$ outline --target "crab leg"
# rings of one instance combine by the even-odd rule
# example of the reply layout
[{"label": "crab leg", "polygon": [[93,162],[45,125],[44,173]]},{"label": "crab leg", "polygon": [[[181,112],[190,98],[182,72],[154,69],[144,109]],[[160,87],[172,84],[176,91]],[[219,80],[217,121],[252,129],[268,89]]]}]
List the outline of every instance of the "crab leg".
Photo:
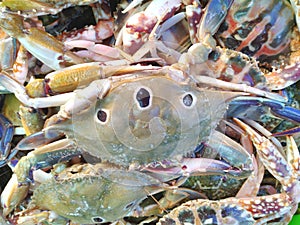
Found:
[{"label": "crab leg", "polygon": [[253,167],[253,172],[247,179],[242,186],[239,191],[236,195],[237,198],[246,197],[251,197],[256,196],[259,190],[260,184],[263,179],[264,173],[264,168],[262,164],[259,159],[255,159],[254,155],[252,155]]},{"label": "crab leg", "polygon": [[289,189],[288,187],[290,183],[294,178],[294,174],[293,170],[288,163],[283,154],[278,151],[276,147],[270,140],[265,137],[261,136],[255,131],[244,123],[237,119],[234,119],[250,136],[257,150],[258,156],[259,154],[260,159],[264,165],[270,172],[274,177],[280,181],[285,188],[283,189]]},{"label": "crab leg", "polygon": [[298,26],[299,31],[300,29],[300,5],[299,0],[290,0],[292,6],[294,10],[297,24]]},{"label": "crab leg", "polygon": [[286,102],[286,99],[280,95],[275,93],[269,92],[252,87],[245,84],[237,84],[231,83],[213,78],[205,76],[195,76],[197,77],[193,77],[200,83],[201,83],[225,89],[240,91],[244,91],[244,92],[260,96],[265,97],[281,102]]},{"label": "crab leg", "polygon": [[34,27],[26,29],[23,26],[23,18],[17,15],[14,15],[2,12],[0,15],[0,27],[8,34],[13,37],[17,38],[20,43],[33,55],[41,61],[53,69],[56,70],[63,68],[69,65],[83,63],[84,61],[79,57],[75,54],[70,51],[66,51],[63,44],[45,31],[39,29]]},{"label": "crab leg", "polygon": [[0,147],[2,156],[7,156],[9,152],[5,152],[4,150],[11,141],[14,133],[14,129],[12,124],[6,117],[1,114],[0,115],[0,125],[1,123],[0,132],[0,139],[1,137],[0,143]]},{"label": "crab leg", "polygon": [[203,40],[207,34],[214,35],[225,18],[227,14],[227,11],[230,7],[233,1],[234,0],[211,0],[206,8],[205,12],[200,23],[200,27],[198,31],[198,38],[199,40]]},{"label": "crab leg", "polygon": [[286,66],[285,68],[278,70],[265,74],[265,78],[266,78],[268,84],[266,85],[272,90],[281,90],[295,83],[300,80],[300,63],[298,62],[296,62],[292,65]]},{"label": "crab leg", "polygon": [[0,81],[1,85],[5,87],[8,91],[13,92],[18,100],[24,104],[31,107],[36,108],[44,108],[48,107],[59,106],[63,104],[75,94],[73,93],[67,93],[55,96],[51,96],[46,98],[30,98],[27,94],[25,89],[24,86],[23,86],[13,79],[6,74],[2,73],[0,73]]},{"label": "crab leg", "polygon": [[231,176],[231,173],[235,174],[237,171],[231,170],[231,165],[217,160],[206,158],[185,158],[180,162],[180,166],[168,167],[167,169],[162,163],[158,165],[149,165],[142,168],[141,167],[141,171],[150,172],[152,176],[156,177],[163,181],[169,180],[173,178],[174,179],[181,176],[187,177],[192,176],[196,176],[212,174],[218,174],[216,175],[222,174]]},{"label": "crab leg", "polygon": [[297,133],[299,133],[300,131],[300,127],[298,126],[299,127],[292,128],[281,132],[273,133],[272,136],[277,137],[275,136],[280,136],[291,135]]},{"label": "crab leg", "polygon": [[[138,65],[134,66],[121,66],[117,67],[113,66],[104,66],[96,62],[94,63],[87,63],[71,66],[58,71],[56,71],[47,75],[45,80],[37,79],[30,83],[25,88],[6,73],[0,73],[0,83],[9,91],[15,94],[19,101],[28,106],[35,108],[42,108],[58,106],[65,104],[68,100],[72,99],[75,94],[73,92],[60,94],[58,93],[73,91],[77,88],[85,86],[94,80],[108,78],[108,77],[148,70],[157,70],[157,67],[149,66],[142,66]],[[50,93],[57,93],[60,95],[57,95],[46,97]],[[100,80],[99,83],[104,82]],[[91,91],[94,93],[95,89]]]},{"label": "crab leg", "polygon": [[48,14],[55,14],[59,12],[64,8],[76,5],[87,5],[97,1],[93,0],[82,0],[54,1],[35,0],[27,1],[29,0],[22,1],[8,0],[4,0],[0,2],[0,7],[11,13],[19,14],[21,13],[25,16],[36,16]]},{"label": "crab leg", "polygon": [[223,134],[214,130],[209,141],[208,145],[215,150],[215,154],[221,156],[226,162],[221,161],[208,158],[185,158],[180,161],[180,166],[175,165],[174,167],[167,166],[167,169],[162,163],[158,165],[149,165],[142,168],[142,171],[152,172],[152,176],[159,177],[163,181],[171,179],[170,175],[173,179],[181,176],[185,177],[194,176],[209,175],[207,174],[225,175],[229,177],[234,177],[238,179],[242,179],[249,176],[253,169],[252,161],[250,155],[244,148],[234,141]]},{"label": "crab leg", "polygon": [[240,105],[241,107],[250,106],[259,106],[261,105],[269,107],[274,114],[280,117],[286,118],[286,119],[294,121],[299,124],[300,120],[300,110],[286,105],[285,103],[281,102],[271,99],[262,98],[258,97],[249,97],[241,96],[234,99],[234,100],[229,103],[232,105]]}]

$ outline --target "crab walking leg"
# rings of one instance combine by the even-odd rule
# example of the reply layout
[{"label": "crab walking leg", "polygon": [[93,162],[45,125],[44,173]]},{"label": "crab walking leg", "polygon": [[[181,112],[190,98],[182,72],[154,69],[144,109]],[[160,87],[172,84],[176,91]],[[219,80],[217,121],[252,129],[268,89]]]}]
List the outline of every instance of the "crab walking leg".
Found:
[{"label": "crab walking leg", "polygon": [[296,142],[295,141],[293,137],[289,136],[287,136],[287,147],[288,145],[287,154],[287,160],[289,164],[294,170],[298,172],[298,176],[299,175],[300,169],[300,158],[299,153]]},{"label": "crab walking leg", "polygon": [[21,45],[18,51],[16,59],[13,65],[13,75],[14,77],[19,83],[24,84],[27,78],[28,73],[28,69],[29,63],[28,61],[27,50]]},{"label": "crab walking leg", "polygon": [[[292,57],[290,61],[297,61],[289,65],[282,69],[276,70],[272,72],[265,74],[265,77],[267,81],[268,85],[267,85],[269,89],[274,90],[281,90],[292,85],[300,80],[300,64],[298,61],[297,57]],[[299,55],[299,53],[295,51],[295,55]]]},{"label": "crab walking leg", "polygon": [[[282,184],[285,191],[289,191],[293,189],[293,188],[297,183],[298,173],[297,168],[294,168],[294,165],[290,165],[286,159],[286,158],[269,139],[260,135],[250,127],[238,119],[234,119],[250,136],[257,150],[257,155],[258,153],[260,159],[264,165],[277,180]],[[288,151],[295,152],[299,150],[294,146],[287,148]],[[293,155],[295,153],[289,153],[289,155]],[[297,156],[299,161],[299,156],[295,155]]]},{"label": "crab walking leg", "polygon": [[[19,101],[28,106],[35,108],[44,108],[64,105],[69,99],[74,98],[75,92],[59,94],[63,92],[73,91],[79,87],[84,87],[94,80],[107,78],[120,75],[142,71],[154,71],[159,68],[152,66],[142,66],[138,65],[132,66],[121,66],[117,67],[113,66],[104,66],[97,62],[95,63],[87,63],[71,66],[58,71],[53,72],[47,75],[45,79],[37,79],[27,85],[26,88],[20,84],[6,73],[0,73],[0,84],[9,91],[15,94]],[[57,93],[58,95],[43,97],[49,94],[48,92]],[[95,92],[91,90],[93,94]]]},{"label": "crab walking leg", "polygon": [[43,15],[48,14],[56,14],[63,10],[63,9],[71,6],[82,5],[87,5],[96,2],[95,0],[72,0],[64,1],[66,0],[60,1],[38,0],[31,1],[27,1],[3,0],[5,1],[1,1],[0,6],[1,7],[3,11],[7,11],[14,14],[21,14],[27,17],[31,17]]},{"label": "crab walking leg", "polygon": [[236,195],[237,198],[246,197],[251,197],[256,196],[259,190],[260,184],[263,179],[264,173],[264,168],[260,160],[259,159],[255,159],[254,155],[252,155],[253,167],[253,172],[247,179],[244,183],[239,191]]},{"label": "crab walking leg", "polygon": [[64,139],[39,148],[38,148],[31,152],[26,156],[22,157],[14,169],[15,175],[10,181],[3,191],[1,195],[1,205],[3,208],[3,215],[6,216],[26,197],[29,187],[29,185],[32,180],[30,176],[30,171],[47,167],[61,161],[66,161],[75,156],[80,154],[82,152],[77,148],[75,143],[66,139]]},{"label": "crab walking leg", "polygon": [[271,135],[275,137],[279,136],[283,136],[288,135],[298,134],[300,131],[300,126],[297,126],[297,127],[289,129],[279,132],[274,133]]},{"label": "crab walking leg", "polygon": [[[105,66],[98,62],[94,62],[90,63],[84,63],[72,66],[56,71],[50,73],[42,80],[43,84],[42,86],[46,86],[49,90],[48,92],[56,93],[57,94],[66,92],[73,91],[77,88],[81,88],[86,86],[93,81],[98,79],[102,79],[114,76],[117,76],[125,74],[130,73],[147,70],[155,70],[158,68],[151,66],[139,66],[141,65],[129,66],[125,65],[119,66]],[[30,82],[26,87],[28,94],[32,97],[41,97],[43,90],[38,93],[34,94],[37,84]]]},{"label": "crab walking leg", "polygon": [[287,100],[285,98],[278,94],[265,91],[249,86],[245,84],[236,84],[220,80],[206,76],[195,76],[194,79],[195,79],[200,83],[201,83],[225,89],[240,91],[241,91],[256,95],[269,98],[281,102],[286,102]]},{"label": "crab walking leg", "polygon": [[287,158],[282,154],[270,140],[265,137],[260,136],[258,133],[241,121],[237,119],[234,119],[250,136],[257,150],[259,157],[264,165],[273,176],[282,184],[282,188],[284,192],[280,194],[280,200],[287,203],[280,203],[277,209],[278,210],[270,209],[269,214],[278,214],[278,217],[282,215],[280,209],[286,205],[291,207],[291,210],[288,211],[284,217],[285,222],[288,222],[297,208],[296,205],[300,202],[299,175],[299,161],[300,163],[299,151],[294,141],[293,137],[287,137]]},{"label": "crab walking leg", "polygon": [[52,69],[57,70],[65,67],[70,65],[82,63],[85,61],[72,52],[65,49],[63,43],[59,41],[45,31],[39,29],[34,27],[27,29],[23,28],[23,19],[20,15],[15,15],[2,12],[0,15],[0,27],[8,34],[13,37],[17,38],[20,43],[33,55]]},{"label": "crab walking leg", "polygon": [[198,38],[198,40],[204,40],[206,35],[214,35],[217,31],[221,24],[224,20],[227,14],[227,12],[231,5],[233,1],[234,0],[228,0],[224,1],[220,0],[210,0],[208,4],[202,19],[201,17],[201,19],[200,26],[197,34]]},{"label": "crab walking leg", "polygon": [[24,104],[31,107],[36,108],[43,108],[59,106],[64,104],[75,94],[73,93],[67,93],[59,95],[54,96],[37,98],[33,98],[29,97],[24,86],[23,86],[13,79],[7,75],[3,73],[0,73],[0,81],[1,85],[5,87],[8,91],[13,92],[18,100]]},{"label": "crab walking leg", "polygon": [[13,125],[4,115],[0,114],[0,167],[4,166],[16,155],[17,151],[11,151],[11,143],[14,133],[14,129]]}]

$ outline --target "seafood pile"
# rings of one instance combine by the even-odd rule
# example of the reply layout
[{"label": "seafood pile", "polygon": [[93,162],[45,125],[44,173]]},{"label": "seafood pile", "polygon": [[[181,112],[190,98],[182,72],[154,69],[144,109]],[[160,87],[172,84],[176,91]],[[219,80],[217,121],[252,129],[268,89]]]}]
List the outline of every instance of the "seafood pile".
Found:
[{"label": "seafood pile", "polygon": [[27,225],[40,224],[113,224],[117,225],[144,224],[170,225],[189,224],[287,224],[297,212],[300,199],[299,135],[300,111],[300,3],[295,0],[194,0],[112,1],[78,0],[64,1],[30,0],[22,1],[4,0],[0,2],[1,55],[0,92],[1,99],[0,132],[1,208],[2,223]]}]

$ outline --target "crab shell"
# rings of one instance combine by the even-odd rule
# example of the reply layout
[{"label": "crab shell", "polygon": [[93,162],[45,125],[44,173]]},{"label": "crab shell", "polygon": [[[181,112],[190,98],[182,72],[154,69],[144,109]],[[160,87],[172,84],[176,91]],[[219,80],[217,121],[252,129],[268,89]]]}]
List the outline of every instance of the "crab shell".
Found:
[{"label": "crab shell", "polygon": [[63,123],[54,125],[47,128],[47,131],[56,130],[65,132],[69,139],[73,139],[78,145],[82,149],[92,155],[117,164],[126,166],[132,163],[145,164],[166,159],[179,159],[175,156],[181,156],[194,150],[197,145],[203,141],[207,141],[212,130],[214,130],[218,122],[223,116],[226,110],[227,105],[226,101],[240,94],[240,93],[216,91],[198,88],[195,85],[179,83],[169,78],[159,75],[132,79],[128,82],[121,82],[115,83],[106,96],[98,101],[88,109],[81,113],[73,115],[71,122]]},{"label": "crab shell", "polygon": [[39,185],[32,197],[31,208],[37,206],[41,209],[47,209],[58,213],[59,215],[81,224],[92,224],[113,221],[117,218],[121,218],[129,214],[142,200],[146,198],[148,194],[154,194],[163,190],[164,184],[148,175],[135,171],[128,171],[122,170],[114,166],[107,164],[97,164],[93,165],[89,164],[80,165],[76,164],[71,167],[66,169],[54,177]]}]

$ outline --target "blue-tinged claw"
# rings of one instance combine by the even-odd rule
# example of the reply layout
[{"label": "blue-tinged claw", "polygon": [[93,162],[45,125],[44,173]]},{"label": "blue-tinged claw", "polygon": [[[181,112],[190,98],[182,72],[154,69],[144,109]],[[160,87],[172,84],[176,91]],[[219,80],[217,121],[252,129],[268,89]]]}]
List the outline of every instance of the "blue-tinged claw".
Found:
[{"label": "blue-tinged claw", "polygon": [[289,129],[279,132],[274,133],[271,135],[277,137],[279,136],[294,135],[292,134],[300,133],[300,126],[298,127],[296,127]]},{"label": "blue-tinged claw", "polygon": [[214,35],[225,18],[227,14],[227,12],[233,2],[233,0],[211,0],[208,4],[201,22],[199,33],[199,39],[204,38],[206,34],[209,34]]},{"label": "blue-tinged claw", "polygon": [[1,114],[0,115],[0,149],[1,153],[0,158],[0,167],[5,166],[12,158],[16,153],[15,151],[11,152],[11,148],[10,143],[12,140],[14,133],[14,128],[12,124],[6,117]]},{"label": "blue-tinged claw", "polygon": [[300,111],[299,109],[288,106],[283,107],[285,108],[271,108],[272,112],[274,112],[274,114],[280,117],[297,122],[298,124],[300,121]]},{"label": "blue-tinged claw", "polygon": [[269,108],[273,114],[281,118],[282,118],[298,123],[300,123],[300,110],[296,108],[290,107],[292,106],[287,106],[284,102],[280,102],[275,100],[264,98],[258,97],[254,97],[242,96],[236,98],[232,101],[230,102],[230,106],[236,107],[238,107],[233,110],[235,110],[234,114],[235,118],[239,116],[235,114],[239,111],[238,110],[243,108],[243,111],[245,111],[244,107],[257,107],[262,106],[269,107]]},{"label": "blue-tinged claw", "polygon": [[48,131],[40,131],[33,134],[24,138],[17,144],[16,149],[21,150],[26,150],[24,151],[31,150],[32,150],[38,147],[43,146],[60,139],[64,136],[61,132],[54,130],[55,131],[50,130]]}]

